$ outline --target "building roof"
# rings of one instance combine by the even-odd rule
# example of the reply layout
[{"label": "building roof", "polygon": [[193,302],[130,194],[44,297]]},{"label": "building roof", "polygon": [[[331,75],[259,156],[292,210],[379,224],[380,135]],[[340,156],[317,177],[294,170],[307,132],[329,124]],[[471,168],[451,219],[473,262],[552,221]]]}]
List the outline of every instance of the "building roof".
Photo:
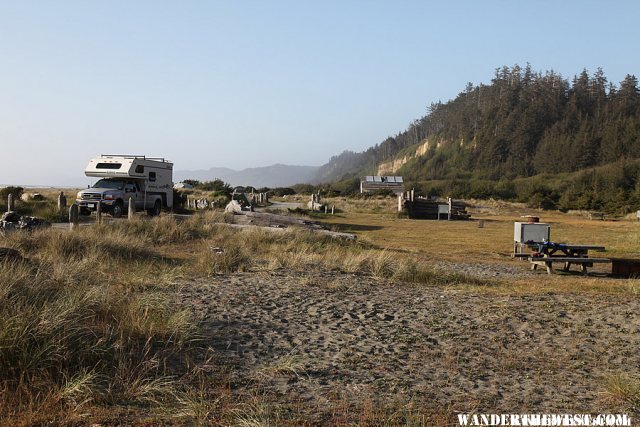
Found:
[{"label": "building roof", "polygon": [[400,176],[365,176],[362,182],[381,183],[403,183],[403,178]]}]

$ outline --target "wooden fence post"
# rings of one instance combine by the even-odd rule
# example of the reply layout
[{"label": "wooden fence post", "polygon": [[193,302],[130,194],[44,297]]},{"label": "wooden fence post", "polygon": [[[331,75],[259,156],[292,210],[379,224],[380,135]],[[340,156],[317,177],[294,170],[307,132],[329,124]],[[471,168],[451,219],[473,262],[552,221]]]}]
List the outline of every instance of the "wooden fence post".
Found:
[{"label": "wooden fence post", "polygon": [[15,208],[14,203],[14,199],[13,194],[10,193],[8,196],[8,200],[7,209],[8,212],[14,211]]},{"label": "wooden fence post", "polygon": [[97,224],[101,224],[102,222],[102,214],[101,201],[98,201],[96,211],[96,218]]},{"label": "wooden fence post", "polygon": [[448,218],[449,222],[451,220],[452,210],[452,199],[450,196],[448,199]]},{"label": "wooden fence post", "polygon": [[136,210],[135,205],[135,203],[132,197],[130,197],[128,203],[128,220],[133,220],[135,217]]},{"label": "wooden fence post", "polygon": [[64,210],[66,210],[67,205],[67,201],[63,191],[59,193],[57,202],[58,210],[60,212],[62,212]]},{"label": "wooden fence post", "polygon": [[75,203],[70,206],[69,211],[69,219],[70,229],[73,230],[78,228],[79,226],[79,210],[78,205]]},{"label": "wooden fence post", "polygon": [[328,212],[328,207],[326,204],[324,207],[324,213],[327,214]]},{"label": "wooden fence post", "polygon": [[332,205],[331,210],[331,215],[334,215],[334,211],[335,205]]}]

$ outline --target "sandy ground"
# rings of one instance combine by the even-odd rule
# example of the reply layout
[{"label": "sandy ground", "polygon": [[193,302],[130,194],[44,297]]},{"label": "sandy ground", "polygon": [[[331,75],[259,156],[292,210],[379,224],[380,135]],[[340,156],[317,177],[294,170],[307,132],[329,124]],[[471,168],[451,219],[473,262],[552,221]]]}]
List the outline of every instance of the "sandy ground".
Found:
[{"label": "sandy ground", "polygon": [[530,262],[526,261],[515,261],[509,264],[499,263],[488,264],[467,262],[454,262],[443,260],[432,261],[441,269],[450,270],[470,276],[482,278],[511,278],[515,277],[522,278],[528,278],[539,277],[540,273],[547,272],[540,268],[536,271],[532,271]]},{"label": "sandy ground", "polygon": [[427,286],[396,283],[364,276],[322,271],[299,274],[277,271],[224,276],[182,288],[183,301],[195,306],[204,323],[205,341],[222,357],[219,362],[230,368],[232,390],[240,396],[260,390],[276,404],[302,403],[309,417],[320,417],[337,401],[359,401],[371,399],[384,405],[393,402],[415,402],[425,411],[551,412],[584,411],[623,411],[637,415],[640,410],[613,403],[605,393],[607,377],[618,374],[636,376],[640,369],[640,299],[631,295],[584,295],[574,294],[498,295]]}]

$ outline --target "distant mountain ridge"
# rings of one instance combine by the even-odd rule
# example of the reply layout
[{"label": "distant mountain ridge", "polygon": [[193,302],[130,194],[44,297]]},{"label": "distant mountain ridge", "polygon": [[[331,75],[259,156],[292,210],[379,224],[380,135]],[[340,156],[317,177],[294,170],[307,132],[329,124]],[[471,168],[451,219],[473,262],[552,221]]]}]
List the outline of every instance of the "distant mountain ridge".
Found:
[{"label": "distant mountain ridge", "polygon": [[227,168],[216,167],[205,170],[194,170],[174,171],[174,181],[178,182],[188,179],[194,179],[200,181],[208,181],[216,179],[220,179],[234,186],[275,187],[284,187],[302,183],[306,183],[315,182],[317,173],[320,167],[316,166],[305,166],[278,164],[275,164],[270,166],[250,168],[239,170]]}]

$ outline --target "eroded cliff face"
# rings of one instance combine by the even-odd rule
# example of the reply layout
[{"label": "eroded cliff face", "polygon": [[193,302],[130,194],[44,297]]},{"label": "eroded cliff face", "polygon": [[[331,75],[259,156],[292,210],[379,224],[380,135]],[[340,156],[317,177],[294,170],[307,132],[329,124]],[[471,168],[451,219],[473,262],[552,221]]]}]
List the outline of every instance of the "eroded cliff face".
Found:
[{"label": "eroded cliff face", "polygon": [[[411,159],[425,155],[429,149],[435,145],[435,149],[439,149],[452,142],[444,139],[437,140],[439,141],[426,140],[419,145],[417,147],[413,153],[402,156],[389,161],[380,163],[377,170],[377,175],[393,175]],[[477,142],[475,138],[471,140],[470,148],[474,150],[477,148]],[[462,138],[459,143],[461,147],[465,147],[465,142]]]},{"label": "eroded cliff face", "polygon": [[[417,157],[424,155],[430,147],[431,142],[428,140],[418,146],[413,154],[406,155],[402,157],[386,162],[381,163],[378,167],[377,175],[392,175],[411,159]],[[438,142],[438,146],[442,145]]]},{"label": "eroded cliff face", "polygon": [[381,163],[378,167],[377,174],[382,176],[387,175],[392,175],[412,158],[414,156],[404,156],[404,157],[392,160],[393,161],[385,162]]}]

